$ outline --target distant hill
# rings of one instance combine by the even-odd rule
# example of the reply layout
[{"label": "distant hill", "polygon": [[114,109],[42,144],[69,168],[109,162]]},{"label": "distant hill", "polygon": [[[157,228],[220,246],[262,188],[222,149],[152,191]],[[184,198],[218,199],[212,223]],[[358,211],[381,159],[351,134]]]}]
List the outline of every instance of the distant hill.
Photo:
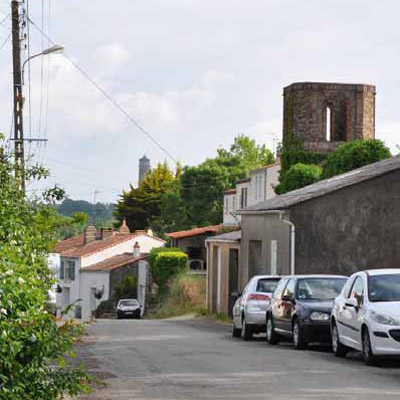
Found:
[{"label": "distant hill", "polygon": [[113,213],[115,205],[111,203],[102,203],[98,202],[95,205],[84,200],[79,200],[65,199],[62,203],[56,206],[58,212],[63,215],[68,216],[76,212],[83,212],[89,215],[91,224],[95,223],[96,225],[107,224],[111,224],[113,220]]}]

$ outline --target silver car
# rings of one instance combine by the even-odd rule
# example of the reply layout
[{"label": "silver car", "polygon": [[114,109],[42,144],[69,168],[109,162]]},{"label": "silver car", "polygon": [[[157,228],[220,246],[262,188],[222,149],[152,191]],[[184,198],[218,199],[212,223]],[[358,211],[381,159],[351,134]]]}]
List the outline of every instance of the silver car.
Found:
[{"label": "silver car", "polygon": [[258,275],[253,277],[248,283],[242,294],[239,294],[239,296],[233,307],[233,324],[232,333],[233,337],[241,337],[245,340],[251,340],[254,333],[265,332],[266,311],[271,297],[281,278],[277,276]]}]

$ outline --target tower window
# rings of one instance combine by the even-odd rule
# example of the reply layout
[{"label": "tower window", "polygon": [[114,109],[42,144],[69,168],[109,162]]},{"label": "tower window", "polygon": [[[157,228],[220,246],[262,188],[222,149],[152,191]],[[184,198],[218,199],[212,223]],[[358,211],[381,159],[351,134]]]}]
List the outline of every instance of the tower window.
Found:
[{"label": "tower window", "polygon": [[331,141],[332,133],[332,112],[330,106],[326,107],[326,139],[329,143]]}]

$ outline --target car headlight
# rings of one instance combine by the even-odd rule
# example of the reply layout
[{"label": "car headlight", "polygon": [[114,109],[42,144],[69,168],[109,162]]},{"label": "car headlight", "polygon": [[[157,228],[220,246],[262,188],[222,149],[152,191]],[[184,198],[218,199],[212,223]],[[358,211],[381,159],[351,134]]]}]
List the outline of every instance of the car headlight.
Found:
[{"label": "car headlight", "polygon": [[392,317],[386,316],[388,315],[381,314],[371,310],[370,313],[371,319],[375,322],[379,324],[391,326],[400,326],[400,320],[397,319]]},{"label": "car headlight", "polygon": [[324,312],[314,311],[315,312],[311,312],[310,317],[311,320],[316,321],[328,321],[330,317],[330,314]]}]

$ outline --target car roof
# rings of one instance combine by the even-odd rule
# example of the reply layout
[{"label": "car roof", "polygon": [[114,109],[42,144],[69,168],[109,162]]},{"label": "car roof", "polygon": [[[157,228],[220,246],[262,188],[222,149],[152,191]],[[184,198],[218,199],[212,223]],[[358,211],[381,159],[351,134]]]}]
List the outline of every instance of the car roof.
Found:
[{"label": "car roof", "polygon": [[316,274],[311,274],[313,275],[292,275],[284,276],[284,278],[294,278],[298,279],[303,278],[343,278],[348,279],[348,277],[347,276],[337,275]]},{"label": "car roof", "polygon": [[282,277],[283,276],[267,275],[258,275],[254,276],[250,279],[268,279],[266,278],[275,279],[281,279]]},{"label": "car roof", "polygon": [[394,268],[390,269],[374,269],[362,271],[359,272],[363,272],[366,274],[370,276],[384,275],[393,274],[400,274],[400,269],[398,268]]}]

